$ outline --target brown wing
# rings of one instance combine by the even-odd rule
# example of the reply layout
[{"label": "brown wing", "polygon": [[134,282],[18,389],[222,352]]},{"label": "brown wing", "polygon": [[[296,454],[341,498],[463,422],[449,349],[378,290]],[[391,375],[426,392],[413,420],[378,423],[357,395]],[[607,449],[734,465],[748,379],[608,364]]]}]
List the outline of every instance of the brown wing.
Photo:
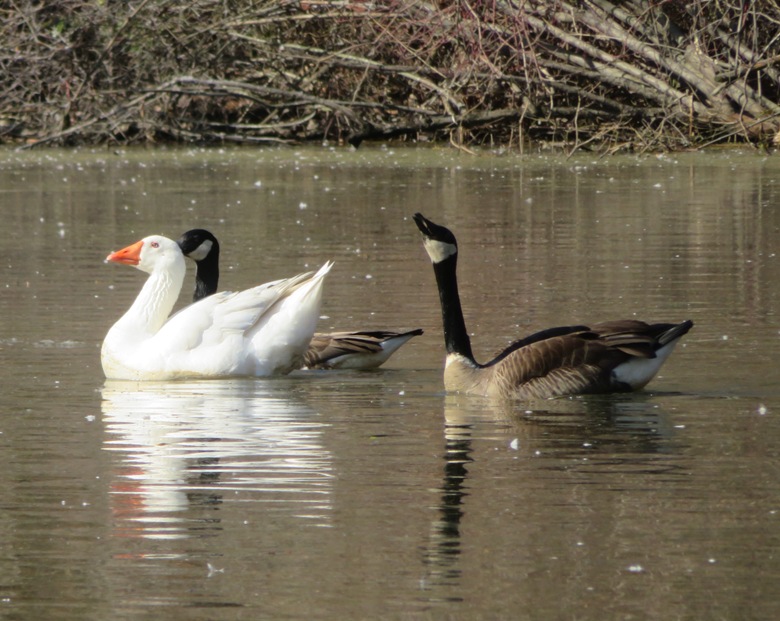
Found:
[{"label": "brown wing", "polygon": [[504,394],[514,393],[521,398],[548,398],[552,396],[604,391],[610,387],[610,373],[613,368],[629,358],[629,354],[609,344],[595,332],[586,330],[581,332],[554,337],[531,343],[517,349],[493,366],[493,384]]},{"label": "brown wing", "polygon": [[601,323],[591,326],[590,330],[598,335],[600,340],[610,347],[616,348],[632,356],[643,358],[654,358],[656,350],[689,331],[693,324],[689,320],[679,324],[663,323],[648,324],[637,320],[620,320]]},{"label": "brown wing", "polygon": [[689,320],[680,324],[649,324],[636,320],[620,320],[584,326],[548,330],[549,338],[528,338],[508,348],[509,352],[497,357],[492,366],[493,382],[503,394],[514,393],[522,398],[545,398],[558,395],[630,390],[630,386],[623,386],[613,381],[612,372],[616,367],[632,358],[654,359],[657,350],[686,333],[693,325]]},{"label": "brown wing", "polygon": [[361,333],[355,333],[341,332],[343,333],[315,334],[310,343],[309,348],[304,357],[305,366],[312,370],[337,357],[350,354],[373,354],[382,351],[381,341]]}]

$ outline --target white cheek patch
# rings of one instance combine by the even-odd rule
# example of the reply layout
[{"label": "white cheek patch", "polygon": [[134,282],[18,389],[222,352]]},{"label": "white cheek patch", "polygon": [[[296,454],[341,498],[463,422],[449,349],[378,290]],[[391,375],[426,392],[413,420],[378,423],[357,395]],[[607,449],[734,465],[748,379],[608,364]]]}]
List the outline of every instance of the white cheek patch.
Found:
[{"label": "white cheek patch", "polygon": [[213,243],[211,240],[207,240],[202,242],[199,246],[188,255],[192,260],[199,261],[204,260],[211,250]]},{"label": "white cheek patch", "polygon": [[424,246],[433,263],[439,263],[445,260],[451,256],[457,253],[457,246],[453,244],[430,239],[424,239]]}]

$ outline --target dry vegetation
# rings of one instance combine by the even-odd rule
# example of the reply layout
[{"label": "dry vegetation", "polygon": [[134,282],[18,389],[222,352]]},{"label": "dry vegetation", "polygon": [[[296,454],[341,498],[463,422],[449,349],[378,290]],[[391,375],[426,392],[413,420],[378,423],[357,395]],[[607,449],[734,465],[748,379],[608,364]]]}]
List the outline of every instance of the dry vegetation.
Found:
[{"label": "dry vegetation", "polygon": [[541,141],[573,149],[679,149],[726,142],[740,142],[767,147],[780,143],[780,8],[776,2],[733,0],[630,0],[618,3],[605,0],[443,0],[436,2],[405,0],[187,0],[50,0],[35,2],[0,0],[0,141],[22,145],[168,141],[260,143],[334,140],[354,144],[374,139],[449,140],[462,147],[485,144],[515,146]]}]

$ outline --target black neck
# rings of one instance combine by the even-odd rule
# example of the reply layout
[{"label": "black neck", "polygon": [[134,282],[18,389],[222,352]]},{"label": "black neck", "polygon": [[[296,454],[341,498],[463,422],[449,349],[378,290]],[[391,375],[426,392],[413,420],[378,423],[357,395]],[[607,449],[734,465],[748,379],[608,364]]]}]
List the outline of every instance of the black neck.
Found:
[{"label": "black neck", "polygon": [[456,271],[457,263],[457,254],[453,254],[446,259],[433,265],[440,297],[445,341],[447,352],[461,355],[473,361],[473,356],[469,337],[466,328],[459,296]]},{"label": "black neck", "polygon": [[196,283],[193,298],[193,302],[200,300],[213,294],[217,291],[219,278],[219,272],[218,249],[215,253],[213,248],[206,258],[196,263]]}]

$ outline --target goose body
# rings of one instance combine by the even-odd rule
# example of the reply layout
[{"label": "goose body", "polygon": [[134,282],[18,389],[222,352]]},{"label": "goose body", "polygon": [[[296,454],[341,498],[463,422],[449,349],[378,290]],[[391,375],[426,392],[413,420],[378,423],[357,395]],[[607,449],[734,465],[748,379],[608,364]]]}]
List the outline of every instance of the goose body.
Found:
[{"label": "goose body", "polygon": [[[396,351],[410,339],[424,332],[420,328],[403,332],[385,331],[363,331],[324,333],[315,333],[310,341],[302,363],[302,368],[311,369],[356,369],[365,370],[378,368]],[[220,248],[218,240],[212,233],[204,229],[192,229],[181,236],[178,242],[183,254],[196,262],[196,282],[193,298],[194,303],[217,292],[219,277],[219,260]]]},{"label": "goose body", "polygon": [[620,320],[594,324],[557,327],[538,332],[515,342],[486,364],[480,364],[474,358],[460,303],[456,273],[458,250],[456,238],[448,228],[435,224],[417,212],[413,218],[422,235],[425,248],[433,264],[441,305],[447,355],[444,373],[444,381],[446,390],[493,397],[531,400],[578,394],[624,392],[641,389],[653,378],[681,338],[694,325],[690,319],[679,324],[665,323],[650,324],[637,320]]},{"label": "goose body", "polygon": [[329,261],[316,274],[308,273],[254,287],[237,293],[225,292],[205,298],[169,317],[181,289],[186,271],[184,255],[176,242],[161,236],[150,236],[108,256],[106,261],[131,265],[150,274],[132,306],[109,330],[102,345],[101,362],[107,378],[130,380],[166,380],[187,377],[262,376],[288,373],[299,366],[315,328],[319,315],[323,282],[332,265]]}]

